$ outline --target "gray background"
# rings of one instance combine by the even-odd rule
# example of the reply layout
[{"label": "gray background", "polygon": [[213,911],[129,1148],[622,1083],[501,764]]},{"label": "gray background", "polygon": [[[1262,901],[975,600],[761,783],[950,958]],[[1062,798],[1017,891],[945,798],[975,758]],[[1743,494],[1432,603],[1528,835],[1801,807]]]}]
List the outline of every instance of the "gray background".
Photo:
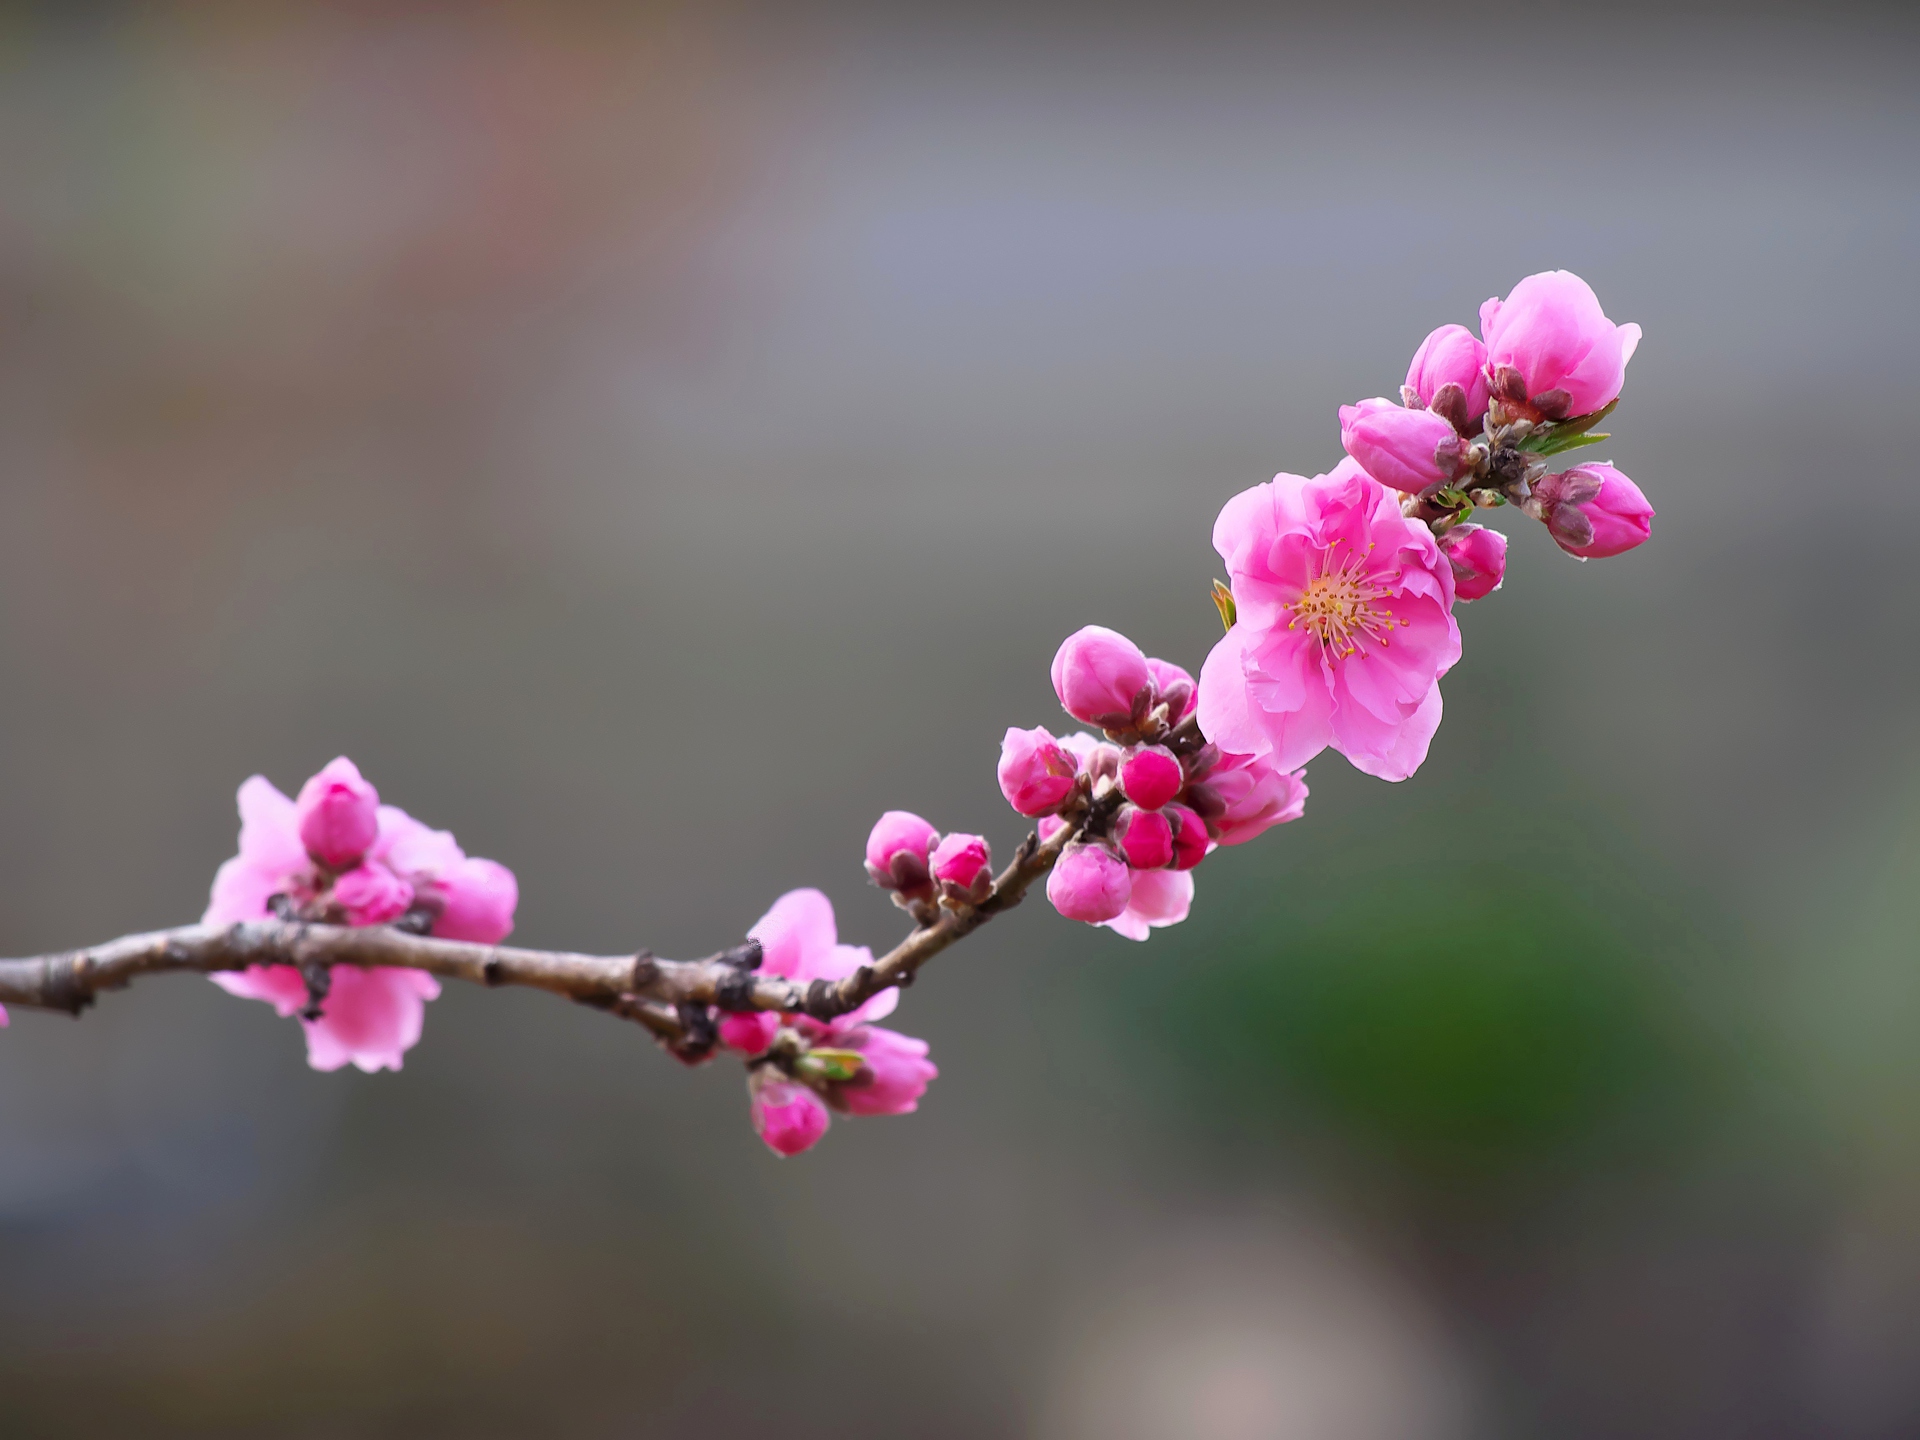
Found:
[{"label": "gray background", "polygon": [[22,1013],[0,1040],[0,1425],[9,1435],[1270,1437],[1901,1436],[1920,1430],[1920,802],[1910,556],[1920,31],[1897,11],[1536,8],[1246,15],[310,5],[11,11],[0,35],[0,953],[22,954],[194,918],[235,833],[232,790],[256,770],[288,789],[343,750],[393,799],[519,873],[525,943],[690,955],[732,940],[786,887],[821,885],[852,942],[888,945],[901,927],[857,865],[867,825],[892,805],[1014,843],[991,773],[1000,729],[1057,720],[1045,666],[1062,634],[1100,621],[1195,669],[1213,639],[1211,517],[1237,489],[1338,458],[1337,405],[1394,389],[1419,338],[1535,269],[1571,267],[1645,334],[1607,450],[1658,506],[1654,542],[1622,560],[1576,565],[1519,516],[1506,589],[1461,611],[1466,650],[1428,766],[1397,787],[1321,758],[1306,821],[1207,862],[1194,920],[1139,947],[1030,906],[935,965],[899,1012],[944,1068],[917,1117],[842,1124],[807,1158],[779,1163],[750,1134],[738,1069],[681,1070],[632,1029],[541,996],[448,991],[401,1076],[310,1073],[294,1026],[186,977],[146,983],[78,1022]]}]

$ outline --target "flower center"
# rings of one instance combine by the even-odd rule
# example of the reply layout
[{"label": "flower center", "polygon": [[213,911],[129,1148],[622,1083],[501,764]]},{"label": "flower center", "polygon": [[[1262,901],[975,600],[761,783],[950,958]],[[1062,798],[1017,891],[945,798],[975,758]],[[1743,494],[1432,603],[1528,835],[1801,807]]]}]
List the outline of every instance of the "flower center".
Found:
[{"label": "flower center", "polygon": [[1374,546],[1370,542],[1365,553],[1339,552],[1340,541],[1335,541],[1321,556],[1320,573],[1310,580],[1290,609],[1295,613],[1288,629],[1305,625],[1337,659],[1360,652],[1362,639],[1371,639],[1386,648],[1394,624],[1406,624],[1377,603],[1391,595],[1389,588],[1378,583],[1364,568]]}]

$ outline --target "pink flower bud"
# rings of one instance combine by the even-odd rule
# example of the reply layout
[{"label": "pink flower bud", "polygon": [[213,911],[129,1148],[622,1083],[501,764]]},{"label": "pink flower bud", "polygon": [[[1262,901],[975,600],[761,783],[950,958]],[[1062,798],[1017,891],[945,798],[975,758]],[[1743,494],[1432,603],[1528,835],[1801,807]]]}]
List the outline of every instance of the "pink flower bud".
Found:
[{"label": "pink flower bud", "polygon": [[1144,718],[1153,694],[1153,679],[1143,652],[1127,638],[1105,627],[1089,626],[1066,638],[1052,662],[1051,675],[1056,693],[1068,712],[1084,722],[1115,730],[1130,728]]},{"label": "pink flower bud", "polygon": [[1642,335],[1638,324],[1616,325],[1606,317],[1592,288],[1571,272],[1555,271],[1529,276],[1517,284],[1505,301],[1490,299],[1480,308],[1492,397],[1515,407],[1527,406],[1549,421],[1597,412],[1620,396],[1625,368]]},{"label": "pink flower bud", "polygon": [[1276,825],[1297,819],[1303,814],[1308,791],[1300,772],[1289,773],[1275,769],[1267,758],[1226,754],[1202,783],[1189,786],[1188,797],[1192,808],[1204,819],[1220,845],[1242,844]]},{"label": "pink flower bud", "polygon": [[1077,769],[1075,761],[1043,727],[1030,730],[1007,729],[997,772],[1000,786],[1009,804],[1021,815],[1036,816],[1051,814],[1072,792]]},{"label": "pink flower bud", "polygon": [[378,835],[378,794],[363,778],[353,762],[344,756],[335,759],[307,781],[297,796],[295,810],[300,840],[311,857],[332,870],[346,870],[358,863]]},{"label": "pink flower bud", "polygon": [[931,852],[930,861],[932,875],[941,884],[942,892],[954,898],[976,903],[985,899],[992,886],[991,858],[988,844],[982,836],[954,833],[943,838]]},{"label": "pink flower bud", "polygon": [[1167,705],[1169,725],[1176,724],[1192,711],[1197,703],[1197,687],[1191,674],[1181,667],[1150,656],[1147,663],[1158,693],[1158,702]]},{"label": "pink flower bud", "polygon": [[824,1099],[806,1085],[780,1078],[761,1080],[757,1071],[751,1086],[750,1114],[753,1127],[767,1145],[783,1158],[796,1155],[808,1149],[825,1134],[832,1120]]},{"label": "pink flower bud", "polygon": [[1452,423],[1431,411],[1409,409],[1377,397],[1339,409],[1343,446],[1367,474],[1390,488],[1413,494],[1456,480],[1465,472],[1465,444]]},{"label": "pink flower bud", "polygon": [[932,890],[928,855],[939,836],[931,823],[910,812],[889,810],[882,815],[871,831],[866,848],[865,866],[874,883],[883,889],[899,892],[908,898],[930,898]]},{"label": "pink flower bud", "polygon": [[1048,899],[1064,917],[1095,924],[1114,918],[1125,909],[1132,889],[1128,867],[1103,843],[1069,843],[1049,875],[1047,890]]},{"label": "pink flower bud", "polygon": [[1136,871],[1156,870],[1171,864],[1175,854],[1172,827],[1168,818],[1157,810],[1148,810],[1124,804],[1116,815],[1112,832],[1130,868]]},{"label": "pink flower bud", "polygon": [[1440,547],[1450,563],[1454,574],[1456,599],[1463,601],[1477,600],[1499,588],[1503,579],[1506,560],[1507,539],[1500,531],[1472,524],[1461,524],[1449,530],[1439,540]]},{"label": "pink flower bud", "polygon": [[859,1051],[864,1062],[856,1078],[829,1086],[830,1101],[844,1112],[864,1116],[893,1115],[913,1112],[931,1080],[938,1076],[938,1068],[927,1059],[928,1042],[875,1026],[862,1026],[833,1041],[836,1047]]},{"label": "pink flower bud", "polygon": [[1121,785],[1128,798],[1144,810],[1158,810],[1177,796],[1185,780],[1179,760],[1169,750],[1160,746],[1143,746],[1135,749],[1123,760],[1120,771]]},{"label": "pink flower bud", "polygon": [[1178,871],[1190,870],[1199,864],[1213,844],[1203,819],[1186,805],[1168,805],[1163,811],[1171,826],[1174,853],[1173,866]]},{"label": "pink flower bud", "polygon": [[333,899],[345,912],[345,922],[352,927],[385,924],[405,914],[415,898],[412,886],[395,875],[383,865],[361,864],[338,876],[333,885]]},{"label": "pink flower bud", "polygon": [[726,1013],[720,1017],[717,1027],[721,1044],[751,1057],[763,1054],[771,1046],[779,1028],[779,1018],[771,1012],[759,1011],[748,1013]]},{"label": "pink flower bud", "polygon": [[1097,739],[1083,731],[1061,738],[1060,745],[1073,759],[1079,772],[1087,777],[1090,783],[1097,786],[1100,781],[1117,778],[1124,753],[1119,746]]},{"label": "pink flower bud", "polygon": [[1620,554],[1648,540],[1655,512],[1638,486],[1612,465],[1598,461],[1542,478],[1534,487],[1531,508],[1537,507],[1555,542],[1569,553],[1582,558],[1600,558]]},{"label": "pink flower bud", "polygon": [[517,880],[509,868],[485,858],[464,857],[440,875],[433,886],[443,905],[431,931],[437,937],[497,945],[512,932],[518,896]]},{"label": "pink flower bud", "polygon": [[1062,829],[1066,827],[1067,822],[1057,816],[1047,816],[1040,819],[1037,827],[1038,839],[1044,844]]},{"label": "pink flower bud", "polygon": [[[1453,323],[1436,329],[1422,342],[1410,365],[1403,391],[1409,405],[1432,409],[1449,420],[1462,435],[1470,435],[1478,428],[1488,409],[1489,395],[1485,372],[1486,351],[1482,342],[1465,327]],[[1457,400],[1447,387],[1458,392]]]}]

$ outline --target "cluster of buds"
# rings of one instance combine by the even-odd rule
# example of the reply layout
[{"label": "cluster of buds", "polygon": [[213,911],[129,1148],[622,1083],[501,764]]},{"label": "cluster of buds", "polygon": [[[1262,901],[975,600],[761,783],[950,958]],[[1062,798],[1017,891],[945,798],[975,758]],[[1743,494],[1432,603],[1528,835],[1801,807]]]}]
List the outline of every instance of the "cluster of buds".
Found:
[{"label": "cluster of buds", "polygon": [[1431,526],[1455,572],[1457,599],[1477,599],[1497,588],[1504,572],[1506,539],[1467,520],[1477,510],[1511,504],[1545,524],[1556,545],[1582,559],[1617,555],[1647,540],[1654,511],[1633,481],[1609,463],[1582,464],[1555,473],[1552,458],[1610,438],[1594,429],[1615,408],[1641,328],[1610,322],[1590,286],[1572,273],[1556,271],[1526,277],[1505,300],[1489,299],[1481,310],[1481,336],[1455,323],[1433,331],[1412,358],[1399,403],[1377,398],[1341,408],[1342,445],[1369,476],[1403,495],[1404,513]]},{"label": "cluster of buds", "polygon": [[1047,895],[1060,914],[1138,939],[1187,917],[1194,891],[1190,872],[1217,845],[1239,843],[1302,813],[1307,792],[1303,779],[1252,756],[1229,755],[1204,740],[1191,720],[1198,695],[1193,677],[1178,665],[1146,656],[1130,639],[1104,627],[1088,626],[1066,639],[1051,666],[1054,689],[1069,715],[1102,731],[1056,737],[1044,728],[1007,730],[997,771],[1002,793],[1016,812],[1039,820],[1040,839],[1051,842],[1064,826],[1078,825],[1049,874]]}]

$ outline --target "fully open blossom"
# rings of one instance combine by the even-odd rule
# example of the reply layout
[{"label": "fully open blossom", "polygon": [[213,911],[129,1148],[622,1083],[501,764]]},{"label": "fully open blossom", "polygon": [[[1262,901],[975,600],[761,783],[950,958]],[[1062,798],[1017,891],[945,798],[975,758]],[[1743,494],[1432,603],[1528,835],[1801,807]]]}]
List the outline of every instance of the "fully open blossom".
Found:
[{"label": "fully open blossom", "polygon": [[770,1148],[783,1157],[797,1155],[812,1147],[827,1131],[832,1120],[825,1101],[807,1085],[777,1076],[777,1072],[755,1071],[750,1081],[750,1118],[755,1131]]},{"label": "fully open blossom", "polygon": [[[1465,326],[1449,324],[1432,331],[1415,353],[1408,371],[1403,392],[1420,408],[1432,407],[1459,422],[1457,427],[1464,435],[1475,431],[1488,410],[1489,396],[1485,372],[1486,348]],[[1448,405],[1443,390],[1448,386],[1457,387],[1462,394],[1457,408]]]},{"label": "fully open blossom", "polygon": [[1533,497],[1554,541],[1569,553],[1584,558],[1602,558],[1622,553],[1648,540],[1655,512],[1636,483],[1611,464],[1597,462],[1577,466],[1566,472],[1545,476],[1535,485]]},{"label": "fully open blossom", "polygon": [[1592,288],[1583,279],[1564,270],[1531,275],[1517,284],[1505,301],[1492,297],[1481,307],[1480,318],[1493,397],[1524,404],[1548,419],[1575,417],[1598,411],[1620,396],[1626,366],[1642,336],[1638,324],[1616,325],[1606,317]]},{"label": "fully open blossom", "polygon": [[1397,498],[1350,459],[1327,474],[1309,479],[1284,473],[1229,500],[1216,522],[1213,540],[1229,571],[1238,620],[1207,658],[1200,680],[1199,723],[1208,738],[1229,753],[1266,757],[1274,771],[1293,771],[1331,744],[1365,772],[1394,781],[1411,775],[1423,760],[1442,713],[1438,681],[1460,656],[1452,571],[1427,528],[1402,516]]},{"label": "fully open blossom", "polygon": [[1049,873],[1046,896],[1059,912],[1067,918],[1097,924],[1114,918],[1125,910],[1131,891],[1129,868],[1105,843],[1069,843]]},{"label": "fully open blossom", "polygon": [[1076,762],[1045,728],[1037,727],[1030,730],[1007,729],[996,774],[1005,799],[1019,814],[1034,817],[1053,813],[1074,789]]},{"label": "fully open blossom", "polygon": [[1112,730],[1132,726],[1137,712],[1142,717],[1155,687],[1145,654],[1130,639],[1102,626],[1087,626],[1067,638],[1058,649],[1051,668],[1052,683],[1063,707],[1078,720]]},{"label": "fully open blossom", "polygon": [[930,898],[933,890],[928,855],[938,839],[938,832],[930,823],[912,812],[886,811],[872,828],[866,845],[865,864],[870,877],[880,888],[898,892],[908,898]]},{"label": "fully open blossom", "polygon": [[928,1058],[928,1042],[876,1026],[861,1026],[835,1041],[836,1047],[858,1052],[862,1058],[862,1070],[851,1080],[831,1083],[826,1091],[829,1102],[847,1113],[864,1116],[893,1115],[913,1112],[930,1082],[938,1076],[938,1069]]},{"label": "fully open blossom", "polygon": [[1380,397],[1340,408],[1342,446],[1367,474],[1393,489],[1415,494],[1432,487],[1451,483],[1464,473],[1466,446],[1451,422],[1427,409],[1410,409]]},{"label": "fully open blossom", "polygon": [[1499,531],[1473,524],[1460,524],[1447,531],[1438,542],[1450,564],[1454,575],[1456,599],[1460,601],[1478,600],[1498,589],[1503,580],[1506,561],[1507,537]]},{"label": "fully open blossom", "polygon": [[1188,789],[1188,804],[1197,812],[1220,845],[1243,844],[1275,826],[1301,818],[1309,792],[1302,771],[1286,772],[1275,767],[1269,757],[1227,754]]},{"label": "fully open blossom", "polygon": [[[373,836],[363,844],[363,810],[373,793],[349,762],[337,761],[301,791],[310,803],[299,805],[259,775],[239,787],[240,851],[217,872],[203,923],[227,924],[271,918],[270,901],[280,895],[302,915],[348,925],[384,924],[412,910],[433,916],[432,934],[493,944],[510,934],[518,892],[512,873],[494,862],[467,857],[448,832],[432,830],[393,806],[376,806]],[[439,996],[438,982],[423,972],[403,968],[332,966],[319,1020],[303,1020],[310,1064],[325,1071],[351,1064],[365,1071],[401,1068],[403,1054],[420,1039],[425,1002]],[[270,1002],[283,1017],[302,1013],[311,1001],[306,981],[294,966],[254,966],[209,977],[234,995]],[[357,846],[365,856],[341,874],[309,853],[312,842],[337,860],[351,859]]]},{"label": "fully open blossom", "polygon": [[[747,933],[762,946],[761,973],[806,983],[818,979],[837,981],[872,961],[871,949],[840,944],[837,939],[837,925],[830,899],[817,889],[805,888],[784,893]],[[718,1022],[722,1043],[750,1055],[762,1054],[771,1044],[780,1022],[772,1012],[725,1013]],[[889,1015],[898,1004],[898,990],[889,987],[853,1011],[823,1025],[808,1020],[821,1036],[837,1035]]]},{"label": "fully open blossom", "polygon": [[1101,923],[1129,939],[1144,941],[1152,928],[1160,928],[1184,921],[1188,916],[1194,891],[1194,878],[1188,871],[1152,870],[1134,873],[1128,904],[1120,914]]}]

